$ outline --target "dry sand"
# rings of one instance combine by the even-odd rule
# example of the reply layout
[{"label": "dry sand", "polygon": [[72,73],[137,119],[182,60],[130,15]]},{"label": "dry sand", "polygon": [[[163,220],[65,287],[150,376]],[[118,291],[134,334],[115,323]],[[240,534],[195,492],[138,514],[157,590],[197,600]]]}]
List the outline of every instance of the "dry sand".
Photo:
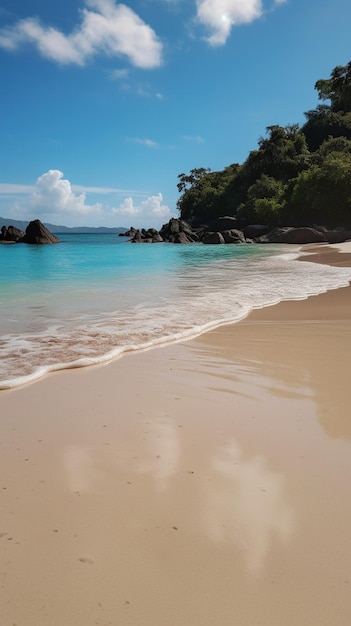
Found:
[{"label": "dry sand", "polygon": [[[351,415],[350,404],[351,288],[344,288],[300,302],[287,302],[255,312],[238,324],[217,329],[189,342],[128,356],[107,366],[57,373],[34,384],[0,394],[0,626],[348,626],[351,622]],[[336,248],[319,246],[317,251],[330,263],[351,262],[349,253],[339,255]]]}]

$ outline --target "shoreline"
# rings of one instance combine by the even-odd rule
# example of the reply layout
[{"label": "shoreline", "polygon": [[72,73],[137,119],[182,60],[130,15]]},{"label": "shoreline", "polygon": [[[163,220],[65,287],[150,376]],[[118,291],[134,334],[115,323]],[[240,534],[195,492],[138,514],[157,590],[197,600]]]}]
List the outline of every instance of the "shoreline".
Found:
[{"label": "shoreline", "polygon": [[[348,389],[351,358],[348,348],[351,338],[351,286],[298,301],[288,301],[253,311],[244,320],[209,331],[191,340],[129,355],[104,365],[59,371],[34,383],[0,393],[1,486],[0,567],[0,616],[4,623],[32,626],[88,626],[123,623],[132,626],[155,626],[227,624],[285,626],[348,626],[351,607],[349,530],[351,522],[350,476],[351,472],[351,430]],[[350,247],[343,244],[317,250],[317,259],[327,255],[328,263],[350,263]]]},{"label": "shoreline", "polygon": [[[23,373],[14,377],[3,378],[0,382],[0,393],[17,389],[27,385],[34,384],[50,375],[63,371],[69,371],[89,367],[105,366],[131,354],[136,355],[150,349],[163,348],[182,342],[192,341],[200,335],[224,326],[240,323],[254,312],[277,306],[278,302],[273,300],[272,304],[257,305],[249,313],[241,312],[241,317],[232,318],[219,317],[217,321],[210,321],[188,329],[171,334],[170,336],[162,338],[151,338],[147,341],[143,340],[140,345],[123,345],[112,348],[106,346],[107,352],[98,356],[79,356],[75,359],[61,363],[52,361],[52,364],[38,365],[36,369],[30,373]],[[300,253],[298,261],[311,261],[321,264],[338,267],[351,267],[351,242],[342,244],[310,244],[303,246],[290,246],[294,256]],[[311,297],[317,291],[310,285],[310,295],[299,294],[299,290],[295,291],[295,297],[284,299],[280,302],[297,302]],[[338,286],[330,289],[330,284],[323,287],[326,291],[321,291],[317,296],[328,291],[333,291],[345,287],[349,276]],[[342,253],[337,252],[342,248]],[[61,350],[63,357],[63,346]]]}]

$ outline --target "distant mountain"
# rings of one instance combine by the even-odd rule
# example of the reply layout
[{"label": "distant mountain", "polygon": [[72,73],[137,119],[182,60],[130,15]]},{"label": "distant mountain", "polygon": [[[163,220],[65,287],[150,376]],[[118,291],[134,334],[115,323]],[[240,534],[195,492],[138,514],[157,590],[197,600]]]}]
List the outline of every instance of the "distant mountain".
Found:
[{"label": "distant mountain", "polygon": [[[68,227],[60,225],[56,225],[49,223],[44,223],[51,233],[68,233],[87,234],[91,233],[93,234],[104,233],[117,234],[126,232],[129,229],[122,227],[111,228],[105,227],[87,227],[83,226],[79,227]],[[28,225],[28,221],[19,220],[15,220],[11,218],[5,218],[0,216],[0,229],[3,225],[7,226],[11,225],[23,231],[25,231]]]}]

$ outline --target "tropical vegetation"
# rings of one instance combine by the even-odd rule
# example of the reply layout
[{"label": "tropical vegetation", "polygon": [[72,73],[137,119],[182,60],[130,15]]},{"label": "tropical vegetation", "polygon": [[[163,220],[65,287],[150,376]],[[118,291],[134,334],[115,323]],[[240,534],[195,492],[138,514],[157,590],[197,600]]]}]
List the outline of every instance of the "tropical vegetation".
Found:
[{"label": "tropical vegetation", "polygon": [[315,85],[321,103],[314,109],[305,113],[306,121],[303,126],[291,125],[284,127],[277,125],[267,127],[266,136],[259,139],[258,148],[250,152],[245,162],[232,164],[221,171],[212,171],[207,168],[194,168],[187,174],[179,174],[178,190],[181,194],[177,204],[181,218],[193,224],[207,223],[211,220],[226,215],[236,216],[244,223],[263,223],[272,226],[322,224],[333,227],[341,225],[351,225],[351,60],[347,65],[334,67],[329,79],[319,79]]}]

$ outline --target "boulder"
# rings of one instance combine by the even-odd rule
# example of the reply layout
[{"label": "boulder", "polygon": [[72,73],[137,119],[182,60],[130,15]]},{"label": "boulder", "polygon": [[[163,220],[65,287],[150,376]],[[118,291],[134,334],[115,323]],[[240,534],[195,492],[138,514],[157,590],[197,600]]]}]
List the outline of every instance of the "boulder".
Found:
[{"label": "boulder", "polygon": [[242,228],[242,230],[244,234],[246,239],[253,239],[261,236],[264,235],[269,232],[269,227],[266,225],[256,224],[252,224],[254,225],[248,225]]},{"label": "boulder", "polygon": [[142,242],[143,238],[142,233],[139,231],[141,230],[131,229],[130,233],[131,237],[130,241],[132,242],[130,243],[138,243]]},{"label": "boulder", "polygon": [[25,236],[20,241],[24,243],[35,244],[48,244],[59,243],[60,241],[55,235],[54,236],[38,218],[27,225]]},{"label": "boulder", "polygon": [[206,234],[202,240],[203,244],[224,244],[225,242],[223,235],[219,232],[210,232]]},{"label": "boulder", "polygon": [[291,227],[285,227],[283,228],[276,228],[265,235],[254,239],[256,243],[275,243],[298,244],[302,244],[326,242],[327,240],[324,233],[316,230],[316,229],[308,227],[301,227],[297,228]]},{"label": "boulder", "polygon": [[163,242],[162,238],[156,229],[150,229],[146,230],[144,229],[140,230],[130,229],[130,234],[133,236],[130,240],[131,243],[152,243]]},{"label": "boulder", "polygon": [[2,226],[0,240],[4,242],[11,243],[15,243],[21,241],[25,235],[25,233],[19,229],[11,225],[7,227],[6,226]]},{"label": "boulder", "polygon": [[337,228],[337,229],[326,231],[325,234],[326,240],[330,243],[341,243],[351,239],[351,231],[341,228]]},{"label": "boulder", "polygon": [[246,243],[245,237],[243,232],[239,230],[235,229],[231,229],[231,230],[220,231],[223,237],[226,244],[239,244]]},{"label": "boulder", "polygon": [[209,230],[215,232],[222,232],[228,230],[236,229],[240,226],[240,222],[237,217],[231,216],[223,216],[211,221],[209,224]]},{"label": "boulder", "polygon": [[180,232],[176,234],[175,234],[173,238],[172,237],[172,242],[176,244],[184,244],[193,243],[193,241],[186,232]]},{"label": "boulder", "polygon": [[13,241],[20,241],[25,235],[25,233],[21,230],[11,225],[10,225],[7,230],[7,239]]},{"label": "boulder", "polygon": [[181,219],[171,218],[167,224],[164,224],[159,232],[163,240],[168,241],[173,241],[175,235],[179,233],[183,232],[189,235],[192,234],[192,228],[188,223]]}]

